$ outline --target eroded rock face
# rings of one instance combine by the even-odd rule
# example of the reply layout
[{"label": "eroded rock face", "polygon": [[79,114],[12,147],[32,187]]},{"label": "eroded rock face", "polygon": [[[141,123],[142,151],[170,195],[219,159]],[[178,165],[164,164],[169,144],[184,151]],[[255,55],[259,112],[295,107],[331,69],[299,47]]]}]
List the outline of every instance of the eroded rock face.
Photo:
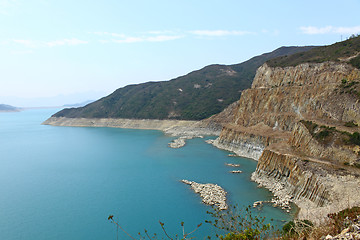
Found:
[{"label": "eroded rock face", "polygon": [[[257,170],[253,175],[253,180],[268,188],[280,197],[289,198],[301,208],[299,218],[308,218],[309,213],[303,212],[310,209],[314,214],[315,221],[323,219],[328,213],[337,211],[360,203],[356,194],[360,194],[359,170],[353,167],[345,167],[344,163],[355,163],[359,157],[354,148],[335,141],[325,144],[317,140],[299,120],[305,120],[314,121],[320,126],[334,129],[338,132],[346,131],[350,133],[360,131],[359,127],[349,128],[344,126],[344,122],[360,123],[360,99],[355,93],[346,93],[344,82],[360,82],[360,71],[345,63],[326,62],[317,64],[302,64],[295,67],[277,68],[271,68],[265,64],[258,69],[251,88],[243,92],[234,112],[233,122],[225,125],[219,137],[213,144],[221,148],[232,151],[240,155],[258,160]],[[344,189],[350,190],[349,184],[353,190],[347,195],[349,203],[347,207],[342,196]]]},{"label": "eroded rock face", "polygon": [[282,130],[291,131],[298,119],[322,119],[326,121],[360,121],[360,109],[357,99],[351,98],[344,94],[340,98],[335,90],[341,84],[343,79],[351,81],[360,79],[360,71],[346,64],[324,63],[319,64],[302,64],[296,67],[278,68],[272,69],[265,64],[259,68],[252,84],[252,88],[243,92],[236,115],[234,120],[236,124],[244,126],[252,126],[262,122],[271,127]]},{"label": "eroded rock face", "polygon": [[345,162],[350,163],[354,163],[359,158],[358,154],[354,150],[354,148],[349,146],[339,145],[332,144],[328,146],[325,146],[321,144],[315,139],[311,135],[306,127],[301,122],[295,123],[295,125],[289,139],[289,144],[297,150],[309,156],[313,156],[319,158],[328,159],[337,164],[344,164]]}]

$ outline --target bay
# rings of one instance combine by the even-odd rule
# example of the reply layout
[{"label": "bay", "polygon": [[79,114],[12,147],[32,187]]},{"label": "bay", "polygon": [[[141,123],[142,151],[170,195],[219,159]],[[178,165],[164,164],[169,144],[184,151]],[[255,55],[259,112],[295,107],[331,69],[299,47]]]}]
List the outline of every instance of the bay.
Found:
[{"label": "bay", "polygon": [[[258,200],[270,200],[272,195],[266,190],[257,188],[257,184],[250,181],[250,176],[256,167],[256,162],[249,159],[228,156],[228,152],[217,149],[203,140],[216,137],[199,138],[188,140],[185,147],[178,149],[170,149],[167,144],[174,138],[164,135],[161,131],[108,128],[95,128],[59,127],[40,125],[43,121],[60,109],[32,109],[20,112],[0,113],[0,239],[118,239],[123,239],[126,235],[107,219],[109,215],[114,215],[115,220],[127,231],[136,237],[138,232],[143,232],[145,228],[151,233],[156,233],[162,236],[162,231],[158,221],[164,222],[166,230],[173,235],[182,233],[180,222],[185,221],[185,230],[190,231],[210,217],[206,212],[212,208],[203,204],[199,196],[179,180],[185,179],[203,183],[215,183],[223,187],[228,193],[228,203],[242,207],[249,205]],[[292,218],[294,212],[287,214],[282,210],[266,205],[260,211],[263,217],[275,219],[275,223],[280,225]],[[199,239],[214,234],[214,230],[209,224],[204,224],[194,234]],[[238,163],[243,173],[239,174],[228,173],[233,169],[224,163]]]}]

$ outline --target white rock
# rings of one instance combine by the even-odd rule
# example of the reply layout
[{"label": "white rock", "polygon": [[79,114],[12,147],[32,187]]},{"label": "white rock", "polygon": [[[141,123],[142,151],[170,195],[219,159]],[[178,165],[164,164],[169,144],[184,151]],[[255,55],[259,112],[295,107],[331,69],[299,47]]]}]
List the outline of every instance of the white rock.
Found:
[{"label": "white rock", "polygon": [[182,182],[191,186],[195,193],[199,193],[202,199],[202,202],[209,205],[216,205],[221,210],[225,210],[229,207],[226,203],[226,191],[219,186],[215,184],[209,184],[211,183],[203,184],[197,183],[193,181],[183,180],[181,180]]}]

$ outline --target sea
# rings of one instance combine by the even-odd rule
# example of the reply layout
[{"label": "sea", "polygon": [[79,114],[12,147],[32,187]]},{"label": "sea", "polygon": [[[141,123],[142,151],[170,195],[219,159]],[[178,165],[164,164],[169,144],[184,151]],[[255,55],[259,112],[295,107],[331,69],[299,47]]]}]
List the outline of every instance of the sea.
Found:
[{"label": "sea", "polygon": [[[259,200],[271,200],[272,194],[267,190],[259,187],[249,179],[256,166],[256,161],[244,158],[228,156],[231,152],[220,150],[205,142],[206,139],[215,139],[216,135],[188,140],[183,148],[175,149],[169,148],[167,144],[175,138],[165,135],[162,131],[109,128],[74,127],[60,127],[40,124],[60,109],[32,109],[10,113],[0,113],[0,239],[9,240],[48,240],[97,239],[131,239],[123,230],[136,239],[145,235],[145,229],[151,237],[156,233],[159,239],[166,236],[158,221],[164,222],[164,229],[170,236],[181,235],[183,230],[180,222],[184,222],[185,233],[196,229],[198,224],[203,223],[191,236],[202,240],[219,232],[205,220],[214,220],[206,211],[212,211],[211,207],[202,203],[200,196],[192,191],[189,185],[182,183],[182,179],[204,183],[218,184],[226,190],[228,204],[243,209]],[[296,210],[289,213],[265,203],[260,209],[253,209],[253,214],[259,214],[268,220],[273,219],[272,224],[279,227],[293,218]],[[238,168],[229,167],[225,163],[241,164]],[[108,219],[111,214],[121,228]],[[233,174],[228,171],[240,169],[243,173]]]}]

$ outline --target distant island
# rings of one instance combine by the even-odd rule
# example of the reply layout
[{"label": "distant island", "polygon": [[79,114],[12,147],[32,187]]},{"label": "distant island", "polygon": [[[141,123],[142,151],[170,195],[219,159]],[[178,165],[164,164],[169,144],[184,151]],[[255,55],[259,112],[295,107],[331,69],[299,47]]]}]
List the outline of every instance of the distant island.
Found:
[{"label": "distant island", "polygon": [[13,106],[4,104],[0,104],[0,112],[16,112],[21,110],[22,109]]}]

